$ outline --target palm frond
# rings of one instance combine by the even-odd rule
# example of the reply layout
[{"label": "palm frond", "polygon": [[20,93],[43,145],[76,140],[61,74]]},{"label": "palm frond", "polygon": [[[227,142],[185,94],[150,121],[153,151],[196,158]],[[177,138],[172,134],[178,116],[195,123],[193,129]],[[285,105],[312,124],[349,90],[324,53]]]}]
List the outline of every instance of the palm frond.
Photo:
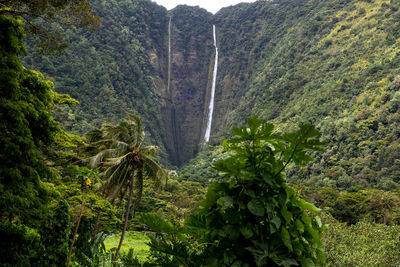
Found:
[{"label": "palm frond", "polygon": [[109,158],[105,159],[104,164],[104,166],[110,166],[122,164],[124,160],[128,161],[129,157],[132,153],[133,152],[129,152],[121,156],[117,157]]},{"label": "palm frond", "polygon": [[114,167],[107,168],[104,174],[104,177],[106,177],[105,182],[109,187],[114,187],[119,184],[123,183],[124,180],[129,178],[131,170],[131,166],[126,162],[124,164],[116,165],[112,166]]},{"label": "palm frond", "polygon": [[149,145],[151,146],[146,146],[141,148],[141,153],[147,157],[151,157],[152,156],[159,150],[161,149],[157,146]]},{"label": "palm frond", "polygon": [[89,166],[90,168],[94,168],[98,167],[102,162],[103,164],[104,159],[112,157],[115,157],[116,152],[115,149],[106,149],[101,151],[89,159]]},{"label": "palm frond", "polygon": [[115,165],[113,166],[105,169],[105,170],[102,174],[103,177],[105,177],[105,183],[112,186],[121,182],[121,179],[124,179],[126,176],[125,172],[130,170],[129,166],[130,165],[126,163],[124,164]]},{"label": "palm frond", "polygon": [[130,149],[130,145],[128,143],[121,141],[117,140],[113,140],[111,146],[114,148],[118,149],[120,151],[129,151]]},{"label": "palm frond", "polygon": [[128,123],[130,124],[131,128],[133,128],[131,132],[135,134],[132,135],[132,142],[136,144],[137,147],[139,147],[143,144],[145,137],[145,133],[143,125],[141,120],[139,116],[135,115],[136,114],[127,113],[128,117]]},{"label": "palm frond", "polygon": [[86,133],[85,136],[88,142],[91,143],[95,142],[102,139],[103,137],[103,133],[102,129],[95,129]]},{"label": "palm frond", "polygon": [[168,176],[168,172],[152,158],[146,158],[145,157],[143,166],[144,176],[151,179],[153,181],[153,185],[155,189],[160,189],[165,187],[167,183]]},{"label": "palm frond", "polygon": [[111,200],[115,200],[120,193],[121,198],[123,198],[129,186],[130,179],[129,178],[127,179],[121,179],[121,182],[116,184],[114,187],[110,187],[110,192],[108,192]]}]

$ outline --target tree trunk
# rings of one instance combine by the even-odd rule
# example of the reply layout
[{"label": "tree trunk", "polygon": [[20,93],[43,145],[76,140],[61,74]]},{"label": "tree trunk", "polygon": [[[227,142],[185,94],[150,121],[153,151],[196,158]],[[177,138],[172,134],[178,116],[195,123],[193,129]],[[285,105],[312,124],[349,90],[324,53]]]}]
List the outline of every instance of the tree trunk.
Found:
[{"label": "tree trunk", "polygon": [[140,204],[143,192],[143,174],[140,168],[137,174],[137,187],[138,185],[137,191],[137,195],[135,199],[135,201],[132,208],[132,214],[131,218],[133,218],[135,217],[135,213],[136,209],[139,205]]},{"label": "tree trunk", "polygon": [[97,233],[100,219],[101,215],[101,211],[99,210],[97,214],[97,216],[94,230],[92,240],[95,240]]},{"label": "tree trunk", "polygon": [[122,245],[125,233],[127,226],[129,215],[130,207],[134,185],[134,169],[133,169],[130,183],[130,189],[128,198],[128,202],[126,210],[125,219],[123,229],[121,235],[120,241],[117,249],[113,258],[113,261],[116,261],[117,256]]},{"label": "tree trunk", "polygon": [[84,200],[85,202],[84,195],[84,191],[82,188],[82,197],[80,213],[79,214],[77,224],[75,228],[74,234],[73,235],[73,239],[69,249],[68,259],[67,263],[67,267],[69,267],[71,258],[72,250],[76,237],[76,236],[79,226],[83,212],[84,208]]}]

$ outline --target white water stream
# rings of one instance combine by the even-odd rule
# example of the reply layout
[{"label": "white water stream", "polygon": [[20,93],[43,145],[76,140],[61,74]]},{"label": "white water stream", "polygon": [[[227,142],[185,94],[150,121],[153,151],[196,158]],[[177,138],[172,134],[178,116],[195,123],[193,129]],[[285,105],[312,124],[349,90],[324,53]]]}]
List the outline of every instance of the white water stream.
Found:
[{"label": "white water stream", "polygon": [[211,130],[212,119],[214,106],[214,101],[215,91],[216,81],[218,62],[218,51],[216,35],[216,29],[214,24],[213,26],[213,37],[215,49],[215,56],[213,74],[212,86],[211,90],[211,94],[208,111],[208,117],[206,130],[204,138],[204,142],[208,143],[210,138]]}]

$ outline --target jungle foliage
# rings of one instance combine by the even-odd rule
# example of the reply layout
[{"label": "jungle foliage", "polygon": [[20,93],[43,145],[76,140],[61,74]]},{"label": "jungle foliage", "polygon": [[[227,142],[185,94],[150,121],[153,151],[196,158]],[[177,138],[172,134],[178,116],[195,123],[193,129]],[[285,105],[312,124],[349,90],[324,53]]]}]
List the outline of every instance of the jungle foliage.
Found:
[{"label": "jungle foliage", "polygon": [[158,234],[151,237],[150,246],[158,260],[156,265],[165,266],[286,266],[296,265],[309,266],[322,263],[324,259],[320,237],[322,226],[321,218],[308,215],[319,211],[316,207],[299,198],[294,190],[286,185],[283,171],[290,163],[300,164],[312,160],[307,151],[320,151],[324,143],[318,140],[319,132],[311,125],[302,125],[298,131],[278,135],[273,132],[274,126],[254,117],[247,120],[247,126],[233,129],[234,138],[224,141],[223,146],[227,153],[227,157],[216,162],[214,167],[222,176],[224,181],[211,184],[208,188],[205,198],[200,204],[199,209],[186,219],[183,228],[174,228],[170,223],[150,214],[143,214],[141,220]]},{"label": "jungle foliage", "polygon": [[[150,74],[152,69],[147,52],[150,47],[150,43],[162,43],[160,31],[164,29],[166,21],[166,9],[148,1],[109,1],[97,0],[92,2],[93,11],[101,20],[101,25],[93,30],[85,28],[56,26],[62,31],[65,41],[69,46],[59,55],[29,53],[23,58],[27,67],[40,70],[45,76],[54,81],[58,93],[68,94],[79,101],[80,105],[57,112],[55,116],[63,125],[64,129],[82,134],[94,128],[100,128],[102,123],[106,121],[114,123],[125,117],[125,112],[138,113],[148,127],[149,137],[160,146],[163,145],[159,131],[152,125],[160,125],[159,112],[157,106],[157,98],[153,89]],[[28,51],[33,52],[33,44],[28,42]]]},{"label": "jungle foliage", "polygon": [[[303,181],[310,186],[327,186],[347,189],[353,186],[373,187],[384,190],[398,187],[399,166],[399,98],[398,91],[400,82],[399,63],[399,1],[387,0],[357,1],[353,0],[312,0],[302,1],[277,0],[246,3],[222,9],[213,18],[217,31],[220,54],[218,73],[212,144],[218,145],[233,126],[244,122],[248,115],[256,115],[277,124],[279,129],[288,129],[302,122],[311,122],[318,127],[329,144],[325,153],[318,155],[315,162],[289,174],[289,179],[297,183]],[[93,1],[93,10],[102,20],[102,26],[97,31],[69,28],[64,31],[70,45],[65,54],[57,57],[45,55],[39,56],[28,55],[23,59],[29,67],[38,69],[51,79],[55,80],[57,91],[70,94],[82,104],[56,115],[69,130],[82,133],[94,126],[99,127],[105,119],[116,121],[124,116],[124,111],[137,112],[148,126],[149,138],[163,150],[162,158],[167,159],[164,136],[155,125],[163,127],[159,106],[159,83],[154,77],[154,66],[166,72],[166,56],[159,55],[167,52],[167,32],[168,14],[165,9],[149,1]],[[185,40],[185,32],[211,35],[200,22],[198,28],[186,29],[183,22],[201,18],[195,17],[189,8],[182,6],[176,9],[183,12],[173,16],[177,24],[181,25],[176,36],[190,43],[193,39]],[[206,173],[205,167],[188,170],[197,181]],[[185,58],[190,58],[190,53],[196,53],[196,44],[192,44],[183,51]],[[191,99],[193,93],[188,89],[186,97],[179,100]],[[199,135],[188,130],[187,135]]]},{"label": "jungle foliage", "polygon": [[[299,122],[311,122],[321,129],[323,138],[329,142],[326,152],[318,155],[313,163],[288,173],[289,180],[298,183],[304,183],[309,186],[326,186],[349,190],[352,186],[373,187],[384,190],[390,190],[398,187],[399,167],[399,108],[397,104],[399,84],[399,10],[400,6],[398,1],[375,0],[367,1],[338,0],[332,1],[290,1],[282,0],[240,5],[222,10],[215,16],[219,25],[221,58],[219,88],[224,88],[224,80],[239,76],[242,81],[231,89],[235,101],[230,115],[224,117],[229,122],[244,121],[248,114],[254,114],[278,124],[280,129],[290,129]],[[223,98],[220,110],[226,114],[225,106],[229,106]],[[218,121],[218,104],[216,104],[216,117]],[[221,89],[221,94],[228,94]]]},{"label": "jungle foliage", "polygon": [[55,27],[54,23],[67,26],[82,26],[95,28],[99,21],[98,17],[94,16],[88,0],[68,0],[64,1],[52,0],[23,1],[19,0],[4,0],[0,2],[0,15],[5,15],[23,18],[25,31],[30,34],[30,36],[35,43],[37,51],[42,52],[51,53],[60,52],[66,48],[67,44],[63,38],[63,32]]},{"label": "jungle foliage", "polygon": [[[400,5],[399,1],[381,0],[356,1],[352,0],[289,0],[259,1],[223,9],[213,18],[218,30],[221,59],[219,89],[229,84],[229,93],[221,89],[216,95],[215,132],[212,142],[215,146],[203,147],[199,155],[181,169],[169,172],[169,182],[163,191],[154,190],[151,182],[141,178],[133,197],[140,198],[140,206],[134,206],[141,219],[129,217],[129,198],[125,194],[133,182],[121,182],[116,198],[108,198],[101,192],[107,182],[93,178],[100,172],[105,179],[106,167],[123,162],[122,158],[108,157],[108,161],[99,160],[96,171],[87,169],[84,160],[102,150],[87,145],[93,141],[66,131],[59,127],[81,134],[94,126],[126,124],[126,111],[140,114],[149,133],[143,144],[156,143],[164,151],[157,94],[154,90],[153,67],[155,44],[163,46],[168,12],[150,1],[93,1],[93,14],[85,1],[34,1],[37,6],[25,1],[0,1],[0,266],[65,266],[71,246],[71,265],[78,266],[117,265],[136,266],[140,265],[197,266],[209,264],[219,266],[250,265],[310,265],[325,262],[327,266],[391,266],[399,263],[400,184],[400,118],[400,75],[399,71]],[[117,254],[115,249],[105,249],[105,235],[123,228],[145,232],[152,228],[150,258],[144,263],[136,258],[133,251]],[[58,38],[54,26],[71,46],[59,55],[32,55],[34,38],[43,49],[63,49],[62,43],[51,43]],[[247,126],[235,128],[232,135],[225,134],[226,129],[242,123],[249,114],[256,114],[262,119],[250,118]],[[103,20],[100,28],[91,31],[74,26],[97,22],[95,13]],[[181,30],[186,28],[184,23],[192,8],[179,7],[188,14],[175,14]],[[93,235],[98,212],[102,213],[97,235]],[[27,55],[23,42],[24,29],[29,34]],[[29,17],[41,31],[29,30]],[[327,142],[325,151],[320,151],[319,137]],[[198,29],[189,29],[194,33],[207,32],[205,25]],[[185,58],[190,59],[191,51],[185,49]],[[112,256],[119,256],[119,262],[113,262]],[[324,223],[331,225],[322,233]],[[317,131],[308,122],[314,123],[321,133]],[[129,148],[127,154],[139,152]],[[113,175],[116,168],[110,168],[109,174]],[[69,20],[66,14],[77,15]],[[219,145],[226,136],[231,138]],[[61,93],[69,93],[78,100]],[[292,130],[300,123],[300,130]]]}]

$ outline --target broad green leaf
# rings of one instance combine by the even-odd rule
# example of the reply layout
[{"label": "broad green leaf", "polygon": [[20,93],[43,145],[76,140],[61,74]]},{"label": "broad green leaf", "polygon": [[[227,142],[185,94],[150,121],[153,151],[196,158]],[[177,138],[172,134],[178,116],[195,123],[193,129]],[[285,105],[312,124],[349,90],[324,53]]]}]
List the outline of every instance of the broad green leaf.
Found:
[{"label": "broad green leaf", "polygon": [[235,259],[235,255],[234,255],[230,252],[229,251],[225,251],[223,255],[224,257],[224,263],[227,264],[231,264],[231,262]]},{"label": "broad green leaf", "polygon": [[151,229],[156,232],[161,233],[172,233],[177,231],[177,229],[173,226],[171,222],[165,220],[158,215],[154,213],[142,213],[137,216],[138,220],[146,225]]},{"label": "broad green leaf", "polygon": [[303,223],[309,227],[312,227],[311,220],[311,218],[305,213],[303,213],[302,217],[302,221],[305,222]]},{"label": "broad green leaf", "polygon": [[273,213],[273,203],[269,202],[266,204],[266,210],[269,218],[270,217],[271,217]]},{"label": "broad green leaf", "polygon": [[282,188],[279,193],[279,203],[282,207],[283,206],[286,204],[287,196],[286,190],[283,188]]},{"label": "broad green leaf", "polygon": [[251,213],[252,213],[257,216],[264,216],[265,211],[264,210],[264,206],[263,208],[262,202],[257,199],[252,199],[247,205],[247,206]]},{"label": "broad green leaf", "polygon": [[[263,123],[261,127],[261,138],[264,140],[270,139],[271,137],[272,132],[274,128],[274,125],[270,123]],[[274,150],[275,150],[272,144],[268,143],[273,151]]]},{"label": "broad green leaf", "polygon": [[282,260],[282,261],[281,265],[285,267],[296,266],[300,265],[296,262],[296,260],[288,258],[289,259],[286,259]]},{"label": "broad green leaf", "polygon": [[300,260],[301,266],[306,267],[311,267],[316,265],[314,263],[311,259],[307,258],[306,259],[302,259]]},{"label": "broad green leaf", "polygon": [[314,228],[310,227],[307,226],[306,229],[307,232],[312,236],[314,240],[319,240],[319,235],[318,230],[317,232]]},{"label": "broad green leaf", "polygon": [[273,233],[277,232],[276,226],[273,224],[269,224],[270,235],[271,234],[275,234]]},{"label": "broad green leaf", "polygon": [[248,125],[250,129],[250,133],[253,134],[255,134],[256,131],[260,126],[262,122],[263,121],[255,116],[252,117],[247,120],[247,125]]},{"label": "broad green leaf", "polygon": [[245,193],[252,198],[256,198],[256,195],[254,191],[250,189],[249,190],[245,190]]},{"label": "broad green leaf", "polygon": [[231,267],[243,267],[243,262],[239,261],[235,261],[232,265]]},{"label": "broad green leaf", "polygon": [[272,218],[271,222],[275,225],[276,229],[279,229],[281,225],[281,219],[276,215]]},{"label": "broad green leaf", "polygon": [[282,240],[286,247],[291,251],[293,251],[292,243],[291,242],[289,232],[285,229],[287,228],[282,228],[281,234]]},{"label": "broad green leaf", "polygon": [[287,223],[291,223],[290,222],[292,218],[292,213],[288,211],[287,210],[286,208],[282,208],[280,212],[281,214],[285,219]]},{"label": "broad green leaf", "polygon": [[225,197],[221,197],[218,201],[222,202],[225,207],[229,207],[228,208],[233,206],[233,198],[229,196],[223,196]]},{"label": "broad green leaf", "polygon": [[318,213],[322,210],[318,208],[314,205],[302,199],[299,199],[299,200],[304,208],[308,209],[308,210],[313,212]]},{"label": "broad green leaf", "polygon": [[253,232],[249,227],[245,226],[241,227],[240,226],[240,231],[242,235],[246,238],[251,238],[253,236]]},{"label": "broad green leaf", "polygon": [[317,223],[318,227],[322,227],[322,222],[320,217],[318,216],[316,216],[315,219]]},{"label": "broad green leaf", "polygon": [[302,233],[304,232],[304,225],[300,220],[296,219],[295,224],[296,222],[296,227],[299,232]]}]

